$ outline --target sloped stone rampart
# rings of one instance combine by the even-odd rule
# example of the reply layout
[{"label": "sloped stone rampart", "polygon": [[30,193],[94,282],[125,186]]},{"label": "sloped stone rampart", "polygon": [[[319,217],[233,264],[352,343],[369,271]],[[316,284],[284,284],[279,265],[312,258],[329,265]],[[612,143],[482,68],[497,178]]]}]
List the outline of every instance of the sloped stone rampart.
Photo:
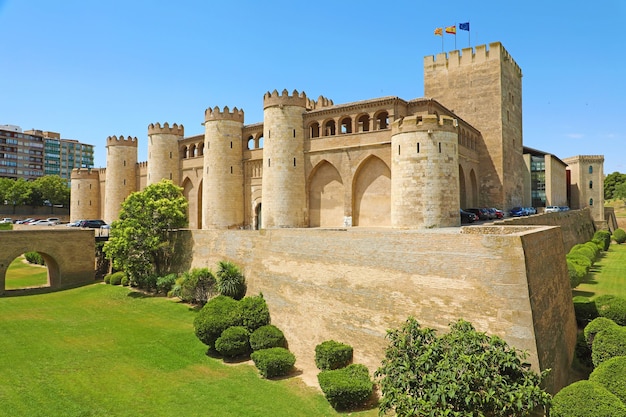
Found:
[{"label": "sloped stone rampart", "polygon": [[563,247],[552,243],[562,239],[558,227],[471,227],[420,231],[349,229],[281,229],[254,231],[207,230],[187,232],[191,251],[190,266],[214,268],[219,260],[229,259],[241,266],[247,279],[249,296],[262,292],[272,312],[272,322],[284,331],[292,351],[303,368],[314,369],[314,347],[324,340],[333,339],[354,346],[354,362],[366,364],[373,372],[379,365],[384,353],[386,329],[399,327],[408,316],[414,316],[422,325],[445,331],[450,322],[463,318],[473,323],[478,330],[501,336],[511,345],[529,352],[529,361],[535,370],[552,368],[549,390],[555,391],[566,384],[576,338],[576,327]]}]

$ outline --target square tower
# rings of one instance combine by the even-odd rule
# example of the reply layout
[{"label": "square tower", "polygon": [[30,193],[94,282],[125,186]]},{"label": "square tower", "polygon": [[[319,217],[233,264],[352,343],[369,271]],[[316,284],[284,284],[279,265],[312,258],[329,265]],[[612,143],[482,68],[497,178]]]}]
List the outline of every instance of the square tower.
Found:
[{"label": "square tower", "polygon": [[488,48],[484,45],[457,51],[424,57],[424,96],[437,100],[463,119],[481,131],[484,143],[478,144],[480,170],[479,187],[479,205],[506,209],[523,204],[523,175],[524,169],[522,131],[522,73],[520,68],[500,43],[491,43]]},{"label": "square tower", "polygon": [[586,207],[590,207],[592,218],[596,221],[604,221],[604,176],[603,169],[604,157],[601,155],[581,155],[563,159],[568,166],[567,168],[570,173],[569,178],[569,184],[570,206],[573,209],[582,209]]}]

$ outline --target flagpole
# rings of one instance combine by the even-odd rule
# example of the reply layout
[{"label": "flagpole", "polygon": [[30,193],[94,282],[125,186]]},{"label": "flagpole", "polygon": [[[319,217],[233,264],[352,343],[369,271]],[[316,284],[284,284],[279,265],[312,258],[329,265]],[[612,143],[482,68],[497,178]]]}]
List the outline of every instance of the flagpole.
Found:
[{"label": "flagpole", "polygon": [[454,32],[455,39],[454,37],[455,42],[455,46],[454,49],[457,50],[456,39],[456,34],[457,36],[456,31],[457,24],[456,21],[454,26],[455,30],[455,34]]}]

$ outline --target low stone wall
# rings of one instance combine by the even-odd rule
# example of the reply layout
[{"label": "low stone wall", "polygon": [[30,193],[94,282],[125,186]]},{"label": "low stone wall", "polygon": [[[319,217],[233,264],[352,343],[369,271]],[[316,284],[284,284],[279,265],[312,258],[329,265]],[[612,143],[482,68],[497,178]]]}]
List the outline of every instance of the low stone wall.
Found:
[{"label": "low stone wall", "polygon": [[445,331],[449,323],[463,318],[473,323],[478,330],[501,336],[514,347],[529,351],[529,360],[535,370],[552,368],[549,390],[555,391],[566,384],[576,338],[576,327],[563,246],[553,244],[562,241],[561,229],[554,227],[472,227],[416,231],[378,229],[368,230],[280,229],[253,231],[202,230],[185,232],[191,252],[183,267],[215,267],[219,260],[230,260],[241,266],[248,282],[248,295],[263,294],[269,305],[273,322],[284,331],[299,365],[314,370],[314,347],[322,341],[332,339],[354,346],[354,362],[365,364],[373,371],[380,365],[386,344],[386,330],[400,326],[408,316],[414,316],[422,325]]},{"label": "low stone wall", "polygon": [[564,252],[567,253],[576,244],[583,243],[592,239],[596,229],[590,210],[587,208],[579,210],[571,210],[564,212],[543,213],[524,217],[509,218],[494,222],[495,225],[518,226],[556,226],[561,227]]}]

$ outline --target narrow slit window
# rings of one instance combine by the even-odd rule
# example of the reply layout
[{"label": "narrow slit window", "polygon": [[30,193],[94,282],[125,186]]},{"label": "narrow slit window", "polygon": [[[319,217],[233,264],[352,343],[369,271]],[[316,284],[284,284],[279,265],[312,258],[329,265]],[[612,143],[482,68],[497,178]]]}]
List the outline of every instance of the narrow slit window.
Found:
[{"label": "narrow slit window", "polygon": [[439,153],[443,152],[442,151],[441,141],[440,143],[439,141],[438,145],[439,149]]},{"label": "narrow slit window", "polygon": [[230,169],[230,173],[233,174],[233,168],[231,165]]},{"label": "narrow slit window", "polygon": [[417,143],[416,145],[416,149],[417,153],[420,153],[420,143]]},{"label": "narrow slit window", "polygon": [[268,167],[271,167],[271,159],[268,158]]},{"label": "narrow slit window", "polygon": [[293,166],[296,167],[296,158],[293,158]]},{"label": "narrow slit window", "polygon": [[398,145],[398,155],[401,155],[401,147],[402,146]]},{"label": "narrow slit window", "polygon": [[295,139],[296,135],[296,131],[297,130],[293,129],[293,136]]},{"label": "narrow slit window", "polygon": [[231,150],[233,147],[233,143],[231,140],[230,145]]}]

